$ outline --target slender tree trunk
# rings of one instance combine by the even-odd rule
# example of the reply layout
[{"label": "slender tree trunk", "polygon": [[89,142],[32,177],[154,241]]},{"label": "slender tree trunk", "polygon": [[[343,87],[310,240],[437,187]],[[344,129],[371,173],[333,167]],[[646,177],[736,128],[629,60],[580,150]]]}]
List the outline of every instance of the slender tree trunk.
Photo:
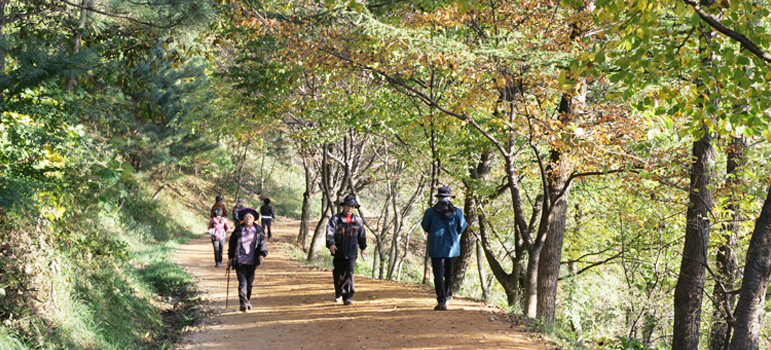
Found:
[{"label": "slender tree trunk", "polygon": [[[727,207],[730,217],[728,223],[723,225],[723,242],[719,247],[716,256],[716,269],[720,279],[713,288],[714,307],[712,328],[710,334],[710,350],[726,350],[729,344],[732,327],[732,322],[735,299],[733,295],[724,293],[720,285],[720,281],[726,291],[734,290],[738,269],[738,263],[735,250],[740,226],[740,215],[735,196],[731,195]],[[746,138],[740,136],[733,138],[728,154],[726,172],[728,176],[726,185],[731,192],[739,185],[738,172],[744,162],[744,150],[746,146]]]},{"label": "slender tree trunk", "polygon": [[473,192],[473,189],[466,187],[464,199],[464,215],[468,224],[467,228],[460,234],[460,254],[455,262],[454,273],[453,289],[456,293],[462,287],[467,273],[470,260],[474,254],[474,250],[476,246],[476,231],[479,224],[478,215],[475,210],[477,203],[476,197]]},{"label": "slender tree trunk", "polygon": [[314,192],[316,185],[317,174],[312,174],[310,161],[305,158],[303,153],[303,164],[305,184],[305,191],[303,194],[303,200],[301,212],[301,218],[300,229],[298,234],[297,241],[300,245],[303,251],[307,251],[308,247],[308,236],[312,203]]},{"label": "slender tree trunk", "polygon": [[489,301],[490,297],[489,285],[487,283],[486,272],[485,272],[483,256],[483,252],[479,241],[475,241],[476,255],[477,265],[479,278],[480,282],[480,286],[482,293],[483,300]]},{"label": "slender tree trunk", "polygon": [[[4,41],[5,37],[6,16],[5,13],[6,7],[9,1],[10,0],[0,0],[0,41]],[[4,46],[0,46],[0,74],[5,74],[5,64],[6,54]],[[4,95],[0,91],[0,96]]]},{"label": "slender tree trunk", "polygon": [[301,212],[301,218],[300,229],[298,234],[297,241],[302,249],[302,250],[307,252],[308,246],[308,236],[310,219],[310,215],[312,200],[312,193],[310,193],[306,190],[303,194],[303,200]]},{"label": "slender tree trunk", "polygon": [[377,273],[380,261],[380,245],[376,245],[374,248],[372,256],[372,267],[371,278],[376,279],[378,278]]},{"label": "slender tree trunk", "polygon": [[321,248],[326,246],[326,229],[327,223],[331,216],[330,212],[331,212],[329,205],[323,214],[316,227],[314,233],[310,248],[309,247],[307,261],[314,265],[317,263],[319,252]]},{"label": "slender tree trunk", "polygon": [[237,189],[234,198],[236,200],[239,198],[241,190],[242,185],[243,171],[245,167],[247,158],[248,144],[244,144],[244,150],[241,158],[239,170],[238,174]]},{"label": "slender tree trunk", "polygon": [[[430,190],[427,197],[427,208],[431,208],[434,204],[434,197],[435,192],[438,187],[438,161],[434,160],[432,164],[432,176]],[[422,284],[428,284],[431,277],[431,260],[428,254],[428,246],[426,243],[425,251],[423,267],[424,267]],[[426,237],[427,239],[427,232]]]},{"label": "slender tree trunk", "polygon": [[763,317],[765,309],[765,299],[771,273],[771,186],[768,193],[761,212],[756,221],[755,226],[750,242],[747,253],[741,289],[736,309],[736,318],[734,326],[734,333],[730,346],[730,350],[757,350]]},{"label": "slender tree trunk", "polygon": [[491,270],[496,279],[501,285],[503,287],[507,297],[507,302],[509,306],[513,306],[517,304],[519,296],[517,285],[519,276],[506,273],[499,261],[497,259],[489,241],[489,237],[486,220],[484,214],[479,214],[479,230],[482,247]]},{"label": "slender tree trunk", "polygon": [[[75,34],[74,53],[78,53],[81,49],[82,43],[83,32],[85,29],[87,21],[88,13],[85,8],[89,5],[91,0],[81,0],[80,19],[79,25]],[[74,88],[75,76],[70,74],[67,78],[66,86],[66,90],[70,91]]]},{"label": "slender tree trunk", "polygon": [[477,229],[479,225],[478,217],[476,211],[477,203],[477,196],[475,192],[476,186],[479,182],[485,182],[492,167],[494,149],[490,148],[481,154],[479,161],[469,167],[470,177],[470,181],[464,181],[465,188],[464,205],[464,215],[468,224],[467,228],[461,233],[460,240],[460,254],[455,263],[454,272],[454,281],[453,290],[458,291],[463,285],[471,258],[473,257],[476,245]]},{"label": "slender tree trunk", "polygon": [[680,271],[674,294],[674,317],[672,350],[698,350],[702,300],[705,277],[705,269],[707,262],[707,251],[710,229],[710,212],[712,208],[711,168],[714,163],[714,150],[712,144],[712,138],[707,127],[703,125],[705,135],[693,144],[693,156],[690,193],[688,210],[686,214],[687,224]]},{"label": "slender tree trunk", "polygon": [[404,218],[401,213],[397,205],[397,200],[396,193],[394,193],[393,198],[394,222],[393,233],[390,252],[388,270],[387,275],[387,279],[392,280],[394,271],[398,258],[398,246],[400,234],[403,229],[404,222]]}]

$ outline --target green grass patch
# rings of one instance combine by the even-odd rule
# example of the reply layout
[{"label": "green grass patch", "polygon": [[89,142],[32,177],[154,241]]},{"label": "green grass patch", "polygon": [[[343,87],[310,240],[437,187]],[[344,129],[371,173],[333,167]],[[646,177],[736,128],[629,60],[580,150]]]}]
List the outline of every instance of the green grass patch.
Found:
[{"label": "green grass patch", "polygon": [[196,323],[201,317],[196,306],[201,301],[194,287],[194,279],[180,266],[169,261],[181,244],[197,236],[189,227],[200,226],[201,215],[182,207],[178,202],[165,200],[161,202],[138,198],[126,205],[121,212],[103,213],[75,224],[83,229],[80,235],[87,238],[68,242],[45,259],[58,262],[61,270],[56,274],[42,274],[40,284],[53,286],[50,294],[41,295],[40,311],[36,314],[22,319],[9,320],[0,326],[0,349],[169,349],[182,335],[186,327]]}]

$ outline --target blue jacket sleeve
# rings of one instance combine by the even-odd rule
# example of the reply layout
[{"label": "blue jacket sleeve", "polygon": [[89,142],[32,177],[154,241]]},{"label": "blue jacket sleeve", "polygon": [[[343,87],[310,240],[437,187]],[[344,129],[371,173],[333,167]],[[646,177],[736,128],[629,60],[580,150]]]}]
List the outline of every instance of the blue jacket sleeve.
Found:
[{"label": "blue jacket sleeve", "polygon": [[336,222],[335,218],[337,217],[333,216],[329,219],[326,229],[326,244],[327,248],[328,248],[335,244],[335,238],[334,236],[336,227],[335,226]]},{"label": "blue jacket sleeve", "polygon": [[431,220],[429,212],[430,209],[431,211],[431,208],[429,208],[424,214],[421,224],[422,227],[425,232],[429,232],[431,224]]},{"label": "blue jacket sleeve", "polygon": [[456,208],[456,216],[457,214],[459,221],[458,219],[459,228],[458,232],[461,233],[465,230],[467,226],[467,222],[461,209],[460,208]]}]

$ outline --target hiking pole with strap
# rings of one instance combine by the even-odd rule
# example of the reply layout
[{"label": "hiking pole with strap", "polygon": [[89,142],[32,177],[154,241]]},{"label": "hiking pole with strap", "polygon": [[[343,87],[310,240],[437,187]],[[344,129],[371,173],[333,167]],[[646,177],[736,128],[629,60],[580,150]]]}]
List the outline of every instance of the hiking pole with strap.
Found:
[{"label": "hiking pole with strap", "polygon": [[227,276],[226,299],[226,303],[225,308],[227,311],[228,306],[229,296],[229,286],[230,276],[231,264],[231,260],[228,261],[226,276]]}]

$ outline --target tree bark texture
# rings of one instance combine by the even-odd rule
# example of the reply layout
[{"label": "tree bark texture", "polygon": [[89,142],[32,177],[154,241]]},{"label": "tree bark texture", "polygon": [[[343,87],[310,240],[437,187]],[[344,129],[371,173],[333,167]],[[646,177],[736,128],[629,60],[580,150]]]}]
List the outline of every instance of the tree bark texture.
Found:
[{"label": "tree bark texture", "polygon": [[[536,316],[545,324],[552,325],[555,319],[555,309],[562,248],[565,234],[569,194],[570,196],[570,184],[568,180],[569,169],[564,169],[562,164],[557,163],[549,179],[549,193],[551,205],[549,211],[542,214],[548,218],[548,232],[539,258],[537,286],[538,295]],[[558,162],[561,155],[553,151],[553,161]]]},{"label": "tree bark texture", "polygon": [[734,333],[730,346],[730,350],[757,350],[762,319],[765,309],[765,298],[771,273],[771,186],[761,212],[756,221],[755,226],[748,249],[745,264],[743,279],[735,316]]},{"label": "tree bark texture", "polygon": [[712,207],[711,174],[711,168],[714,164],[714,150],[712,144],[712,137],[704,126],[705,135],[693,144],[692,153],[693,157],[689,203],[686,215],[687,224],[679,276],[674,295],[674,313],[672,350],[698,350],[702,300],[705,277],[705,269],[707,262],[707,251],[710,229],[710,212]]},{"label": "tree bark texture", "polygon": [[475,253],[477,232],[479,226],[479,222],[476,210],[477,205],[476,184],[480,181],[484,182],[487,178],[492,166],[494,150],[491,148],[481,154],[479,161],[470,166],[470,180],[464,182],[465,186],[464,207],[464,215],[468,224],[466,230],[460,234],[460,254],[454,266],[454,271],[453,290],[458,292],[464,283],[469,264]]},{"label": "tree bark texture", "polygon": [[[716,255],[716,268],[720,281],[716,281],[713,291],[714,308],[712,328],[710,332],[709,350],[726,350],[730,342],[730,337],[732,329],[732,322],[735,299],[734,295],[724,293],[724,291],[732,291],[735,287],[735,283],[738,273],[738,263],[736,253],[736,247],[741,216],[739,209],[735,203],[736,199],[734,195],[730,195],[729,203],[727,207],[730,217],[723,226],[723,240]],[[731,192],[739,185],[738,172],[744,163],[744,150],[747,146],[745,137],[741,136],[733,138],[728,152],[726,172],[728,176],[726,185]],[[722,289],[719,283],[722,282]]]},{"label": "tree bark texture", "polygon": [[468,268],[469,262],[474,254],[476,243],[476,234],[474,231],[478,229],[479,223],[478,216],[476,212],[476,197],[471,189],[467,187],[464,199],[464,213],[468,226],[461,234],[460,239],[460,254],[456,260],[454,268],[454,272],[453,291],[458,292],[463,285]]},{"label": "tree bark texture", "polygon": [[476,255],[478,271],[479,278],[480,282],[480,286],[482,293],[483,300],[488,301],[490,297],[489,285],[487,283],[487,279],[485,270],[484,265],[483,250],[480,243],[477,239],[476,244]]}]

